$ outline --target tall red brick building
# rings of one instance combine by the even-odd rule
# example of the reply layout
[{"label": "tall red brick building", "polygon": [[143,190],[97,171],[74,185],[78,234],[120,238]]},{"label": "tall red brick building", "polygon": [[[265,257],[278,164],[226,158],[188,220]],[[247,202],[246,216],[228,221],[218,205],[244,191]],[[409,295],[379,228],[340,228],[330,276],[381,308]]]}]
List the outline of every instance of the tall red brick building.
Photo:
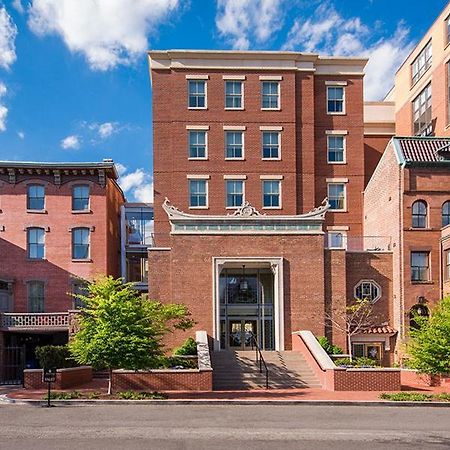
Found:
[{"label": "tall red brick building", "polygon": [[26,347],[25,359],[28,365],[35,364],[34,350],[37,345],[67,342],[70,319],[70,311],[78,308],[77,298],[70,295],[79,293],[84,280],[89,281],[99,274],[119,276],[120,226],[120,208],[125,200],[117,181],[118,175],[112,160],[95,163],[64,163],[0,162],[0,358],[4,347]]},{"label": "tall red brick building", "polygon": [[334,328],[326,325],[325,313],[337,316],[344,311],[349,298],[370,296],[378,311],[377,336],[359,336],[356,351],[364,355],[374,348],[379,359],[388,359],[395,330],[391,328],[392,258],[390,236],[363,237],[363,191],[368,180],[367,169],[376,165],[388,140],[393,135],[392,104],[368,104],[364,113],[363,86],[365,59],[343,58],[323,58],[316,55],[285,52],[164,51],[149,53],[153,95],[154,134],[155,246],[149,253],[149,295],[162,300],[187,303],[199,328],[207,330],[214,342],[215,349],[247,347],[246,332],[254,332],[263,348],[281,350],[291,348],[291,332],[307,328],[317,335],[327,334],[337,343],[345,347],[345,337]]}]

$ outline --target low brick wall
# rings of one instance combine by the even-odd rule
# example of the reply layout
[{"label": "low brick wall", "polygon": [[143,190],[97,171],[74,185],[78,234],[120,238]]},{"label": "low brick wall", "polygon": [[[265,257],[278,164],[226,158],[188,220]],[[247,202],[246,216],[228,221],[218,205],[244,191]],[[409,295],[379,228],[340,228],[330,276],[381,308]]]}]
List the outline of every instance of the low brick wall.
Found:
[{"label": "low brick wall", "polygon": [[401,384],[404,386],[411,386],[415,385],[424,386],[450,386],[450,376],[428,375],[419,373],[415,370],[409,369],[401,369]]},{"label": "low brick wall", "polygon": [[[80,367],[57,369],[56,382],[51,384],[53,389],[67,389],[73,387],[80,386],[91,381],[92,381],[92,366],[82,366]],[[24,387],[27,389],[46,389],[49,384],[42,382],[42,369],[24,369]]]},{"label": "low brick wall", "polygon": [[132,390],[149,392],[150,391],[212,391],[212,371],[201,371],[197,369],[175,370],[165,370],[136,371],[122,370],[114,370],[112,376],[112,391],[116,392]]},{"label": "low brick wall", "polygon": [[323,353],[322,349],[312,350],[315,346],[307,342],[312,333],[303,331],[293,333],[293,350],[299,351],[304,357],[310,367],[319,379],[323,389],[333,391],[397,391],[401,389],[401,373],[400,369],[381,368],[359,369],[347,369],[338,367],[328,358],[324,358],[318,353]]},{"label": "low brick wall", "polygon": [[399,391],[401,388],[401,377],[399,369],[390,369],[386,368],[376,369],[341,369],[337,368],[334,372],[334,391]]}]

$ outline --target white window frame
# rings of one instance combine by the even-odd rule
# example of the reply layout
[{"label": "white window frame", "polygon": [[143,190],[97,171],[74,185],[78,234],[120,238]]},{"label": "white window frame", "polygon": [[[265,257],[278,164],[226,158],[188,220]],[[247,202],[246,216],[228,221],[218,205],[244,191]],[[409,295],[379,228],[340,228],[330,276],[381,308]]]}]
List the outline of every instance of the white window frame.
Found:
[{"label": "white window frame", "polygon": [[327,182],[327,194],[328,200],[330,197],[330,189],[329,189],[331,185],[342,185],[344,189],[343,188],[344,196],[344,208],[342,209],[334,209],[330,207],[329,211],[334,212],[347,212],[347,183],[343,181],[329,181],[331,182]]},{"label": "white window frame", "polygon": [[370,300],[370,304],[375,304],[382,296],[382,290],[380,285],[375,280],[371,279],[361,279],[354,287],[353,294],[355,299],[358,300],[363,300],[358,298],[356,292],[358,287],[363,284],[365,283],[369,283],[374,285],[378,290],[378,294],[375,298]]},{"label": "white window frame", "polygon": [[[91,237],[92,232],[91,228],[86,226],[77,226],[73,228],[72,227],[71,234],[72,232],[71,241],[71,257],[72,261],[76,262],[77,261],[90,261],[92,252],[92,235]],[[74,246],[77,245],[81,245],[79,244],[75,244],[75,235],[77,230],[88,230],[88,254],[87,258],[75,258],[74,255]]]},{"label": "white window frame", "polygon": [[[346,115],[346,86],[343,84],[339,84],[335,83],[337,84],[327,84],[326,87],[326,107],[327,115]],[[329,98],[328,97],[330,88],[341,88],[343,91],[343,98],[342,100],[343,104],[343,108],[342,112],[337,112],[329,111],[328,108],[328,102]]]},{"label": "white window frame", "polygon": [[[346,158],[346,135],[342,133],[330,133],[326,135],[327,145],[327,163],[329,164],[338,165],[342,165],[347,163]],[[341,161],[331,161],[329,158],[330,147],[329,143],[329,139],[331,138],[335,138],[337,137],[342,137],[343,139],[343,160]]]},{"label": "white window frame", "polygon": [[[424,46],[416,57],[411,64],[411,85],[414,86],[425,74],[431,67],[433,58],[432,40],[430,39]],[[415,75],[414,74],[414,68],[417,63],[417,76],[414,80]],[[422,57],[425,63],[421,66],[419,63]],[[430,57],[428,60],[426,55],[428,50],[429,49],[430,53]]]},{"label": "white window frame", "polygon": [[[227,128],[224,132],[224,146],[225,160],[230,161],[240,161],[245,160],[245,130],[241,129],[239,129]],[[242,156],[240,157],[227,157],[227,133],[241,133],[242,137]]]},{"label": "white window frame", "polygon": [[[206,110],[208,106],[208,84],[207,79],[188,78],[186,81],[187,81],[187,105],[189,110]],[[205,85],[205,106],[203,107],[191,107],[189,102],[190,92],[190,91],[189,87],[191,82],[203,82]]]},{"label": "white window frame", "polygon": [[[209,175],[208,177],[204,176],[188,176],[188,201],[189,209],[194,210],[202,210],[209,209]],[[206,204],[205,206],[191,206],[191,181],[203,181],[205,182]]]},{"label": "white window frame", "polygon": [[[346,231],[336,230],[328,230],[327,233],[327,248],[330,249],[347,249],[347,233]],[[334,246],[330,245],[330,235],[336,235],[338,234],[342,235],[342,246]]]},{"label": "white window frame", "polygon": [[[261,179],[262,199],[261,197],[262,205],[262,209],[273,210],[277,210],[282,209],[282,181],[279,177],[277,178],[271,178],[265,177]],[[264,203],[264,183],[267,182],[277,182],[279,187],[279,206],[265,206]]]},{"label": "white window frame", "polygon": [[[264,111],[277,111],[281,110],[281,84],[280,80],[274,79],[260,79],[261,105],[261,110]],[[277,83],[277,87],[278,105],[277,107],[269,108],[267,108],[263,107],[263,87],[264,83]]]},{"label": "white window frame", "polygon": [[[224,109],[227,110],[243,110],[245,109],[244,102],[244,86],[245,84],[243,80],[237,79],[225,79],[224,82]],[[235,83],[240,83],[241,85],[241,107],[227,107],[226,104],[227,93],[226,90],[226,86],[228,82]]]},{"label": "white window frame", "polygon": [[[281,160],[282,138],[282,134],[280,130],[274,129],[265,129],[261,130],[261,159],[264,161],[277,161]],[[268,157],[264,157],[263,149],[264,145],[263,136],[264,138],[264,133],[277,133],[278,135],[278,157],[274,158],[272,157],[266,158]]]},{"label": "white window frame", "polygon": [[[240,178],[236,177],[234,178],[228,177],[224,179],[225,183],[225,203],[226,209],[233,210],[235,210],[242,207],[245,203],[245,187],[246,183],[244,178]],[[242,204],[237,206],[228,206],[228,189],[227,191],[228,182],[241,182],[242,184]]]},{"label": "white window frame", "polygon": [[[186,130],[188,131],[187,136],[188,144],[187,142],[188,150],[188,160],[208,160],[208,130],[206,129],[194,128],[190,128]],[[190,136],[191,132],[201,132],[205,133],[205,156],[203,157],[191,157],[190,154]]]}]

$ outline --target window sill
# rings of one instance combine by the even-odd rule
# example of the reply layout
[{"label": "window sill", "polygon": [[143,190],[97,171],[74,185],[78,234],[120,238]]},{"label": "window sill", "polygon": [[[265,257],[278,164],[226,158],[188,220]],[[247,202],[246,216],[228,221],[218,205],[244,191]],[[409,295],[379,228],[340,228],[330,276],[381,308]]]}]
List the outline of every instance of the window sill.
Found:
[{"label": "window sill", "polygon": [[198,157],[199,158],[195,157],[189,157],[188,160],[191,161],[206,161],[210,159],[207,157],[202,158]]},{"label": "window sill", "polygon": [[92,212],[89,208],[89,210],[72,210],[71,213],[74,214],[92,214]]},{"label": "window sill", "polygon": [[246,109],[243,107],[237,108],[233,108],[225,107],[224,110],[227,111],[243,111]]},{"label": "window sill", "polygon": [[337,213],[346,213],[349,211],[346,209],[329,209],[328,212]]},{"label": "window sill", "polygon": [[345,165],[348,163],[345,161],[340,162],[334,161],[327,161],[327,164],[334,165]]},{"label": "window sill", "polygon": [[195,206],[190,206],[189,209],[192,210],[208,210],[209,208],[209,206],[201,206],[193,207]]},{"label": "window sill", "polygon": [[281,108],[279,107],[277,108],[261,108],[261,111],[281,111]]},{"label": "window sill", "polygon": [[346,112],[331,112],[327,111],[327,115],[330,115],[343,116],[347,115]]},{"label": "window sill", "polygon": [[26,258],[27,262],[44,262],[48,260],[45,258],[32,258],[28,257]]},{"label": "window sill", "polygon": [[279,158],[262,158],[262,161],[281,161],[281,157],[277,157]]},{"label": "window sill", "polygon": [[429,281],[431,280],[425,281],[415,281],[411,280],[411,284],[414,285],[431,285],[435,284],[434,281]]},{"label": "window sill", "polygon": [[93,260],[89,258],[85,259],[76,259],[72,258],[72,262],[77,263],[89,263],[93,262]]},{"label": "window sill", "polygon": [[241,158],[225,158],[226,161],[245,161],[245,158],[243,157]]},{"label": "window sill", "polygon": [[264,207],[263,205],[262,209],[265,210],[281,210],[282,208],[281,206],[275,207]]},{"label": "window sill", "polygon": [[47,210],[39,210],[27,209],[26,212],[32,214],[47,214]]},{"label": "window sill", "polygon": [[188,110],[206,110],[209,108],[205,107],[188,107]]}]

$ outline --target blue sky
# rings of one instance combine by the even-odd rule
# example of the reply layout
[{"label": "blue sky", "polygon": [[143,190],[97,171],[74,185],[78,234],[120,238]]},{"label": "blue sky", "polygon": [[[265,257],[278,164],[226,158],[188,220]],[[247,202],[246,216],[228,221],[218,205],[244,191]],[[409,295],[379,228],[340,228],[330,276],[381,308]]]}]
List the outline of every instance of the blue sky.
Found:
[{"label": "blue sky", "polygon": [[394,72],[413,46],[427,30],[447,2],[439,0],[431,0],[423,8],[423,2],[399,0],[161,0],[0,0],[0,160],[89,161],[111,158],[118,163],[122,173],[121,182],[129,200],[149,201],[151,197],[152,145],[151,132],[151,92],[145,50],[150,49],[187,48],[192,49],[249,49],[311,51],[325,54],[370,56],[366,78],[366,99],[381,99],[390,86]]}]

